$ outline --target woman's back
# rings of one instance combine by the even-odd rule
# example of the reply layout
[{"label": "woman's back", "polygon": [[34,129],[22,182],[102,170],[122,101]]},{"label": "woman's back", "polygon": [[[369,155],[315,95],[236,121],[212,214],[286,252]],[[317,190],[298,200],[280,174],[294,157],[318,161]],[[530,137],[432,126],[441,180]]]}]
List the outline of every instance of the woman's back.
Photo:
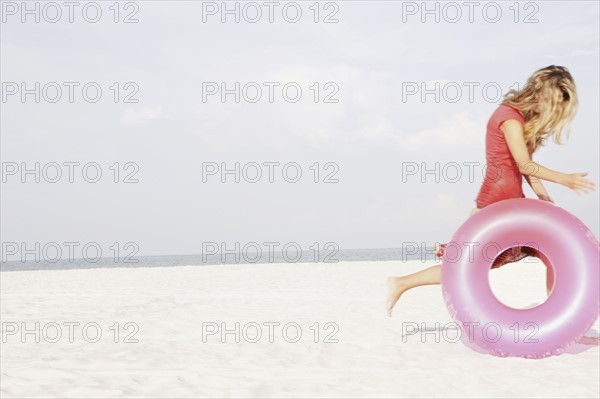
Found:
[{"label": "woman's back", "polygon": [[486,141],[486,174],[478,195],[476,199],[477,208],[482,208],[495,202],[506,199],[524,197],[521,185],[522,183],[522,177],[517,164],[511,154],[504,135],[500,127],[503,122],[509,119],[518,120],[521,124],[525,125],[525,120],[520,111],[513,107],[505,104],[500,104],[491,116],[487,124]]}]

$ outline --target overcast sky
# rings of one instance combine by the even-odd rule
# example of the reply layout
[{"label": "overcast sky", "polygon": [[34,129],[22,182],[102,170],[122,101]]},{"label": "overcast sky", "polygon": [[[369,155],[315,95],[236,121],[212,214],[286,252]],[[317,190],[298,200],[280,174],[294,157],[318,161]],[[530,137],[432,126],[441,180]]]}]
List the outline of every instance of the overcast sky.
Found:
[{"label": "overcast sky", "polygon": [[[433,14],[421,21],[421,2],[321,2],[316,24],[313,2],[299,2],[302,14],[298,23],[287,22],[282,13],[284,2],[274,9],[272,24],[268,19],[268,8],[260,1],[262,15],[256,24],[243,20],[255,18],[256,8],[247,7],[239,23],[210,13],[212,5],[200,2],[149,2],[121,3],[117,24],[111,2],[98,2],[103,14],[97,23],[87,22],[82,15],[83,1],[68,22],[68,9],[62,6],[62,16],[55,24],[56,10],[40,5],[40,22],[3,2],[1,33],[1,78],[2,82],[1,153],[4,170],[1,198],[2,242],[97,242],[108,247],[113,242],[137,242],[142,255],[202,253],[202,242],[261,242],[337,243],[340,248],[400,247],[402,243],[448,241],[472,208],[482,181],[486,122],[501,99],[495,88],[505,91],[523,83],[537,69],[551,64],[567,66],[577,82],[580,106],[569,141],[563,147],[551,143],[533,157],[546,167],[565,172],[590,171],[590,178],[598,184],[599,118],[599,7],[597,2],[554,1],[521,3],[498,2],[502,14],[495,23],[495,9],[479,2],[469,22],[468,8],[459,2],[461,18],[448,6],[437,24]],[[599,192],[580,196],[561,186],[545,183],[556,203],[582,219],[598,237]],[[466,167],[457,182],[435,181],[435,175],[401,177],[403,165],[434,168],[436,164],[478,162],[471,182]],[[234,182],[231,174],[222,184],[220,171],[202,180],[203,163],[261,164],[263,176],[257,183]],[[229,89],[255,81],[262,89],[261,100],[235,102],[232,93],[222,102],[219,94],[207,96],[205,82],[226,83]],[[33,167],[36,162],[46,167],[47,178],[36,184],[33,176],[10,172],[13,165]],[[432,94],[422,97],[407,90],[426,84],[432,89],[436,83],[448,90],[438,103]],[[95,161],[103,170],[98,183],[88,183],[81,177],[82,165]],[[282,165],[296,162],[303,174],[296,184],[282,177]],[[286,102],[281,87],[293,82],[303,90],[298,102]],[[102,88],[102,96],[95,104],[84,100],[81,87],[90,82],[89,99],[94,97],[94,84]],[[31,90],[40,81],[40,103],[30,94],[21,100],[22,81]],[[51,184],[53,162],[63,165],[61,181]],[[68,182],[66,162],[77,162],[73,183]],[[271,184],[265,163],[278,162]],[[256,86],[248,85],[245,99],[255,98]],[[71,104],[67,82],[77,82]],[[286,7],[288,20],[296,17],[294,5]],[[62,87],[62,97],[54,103],[56,84]],[[273,103],[266,82],[275,82]],[[113,182],[115,161],[119,163],[118,183]],[[256,169],[250,164],[245,177],[253,178]],[[87,19],[94,19],[95,8],[87,7]],[[296,170],[288,167],[286,177],[293,180]],[[455,170],[445,169],[447,177],[454,178]],[[126,16],[138,23],[122,23]],[[120,98],[113,102],[117,86]],[[295,96],[294,84],[287,95]]]}]

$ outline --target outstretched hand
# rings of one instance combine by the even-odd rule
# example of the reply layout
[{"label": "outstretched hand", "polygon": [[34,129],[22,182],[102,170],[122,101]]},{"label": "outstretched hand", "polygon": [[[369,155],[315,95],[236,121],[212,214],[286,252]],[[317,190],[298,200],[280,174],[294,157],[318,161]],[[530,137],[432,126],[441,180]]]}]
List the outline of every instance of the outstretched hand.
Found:
[{"label": "outstretched hand", "polygon": [[567,174],[563,185],[575,191],[578,195],[583,193],[587,193],[595,190],[595,184],[591,180],[584,178],[589,174],[586,172],[577,173]]}]

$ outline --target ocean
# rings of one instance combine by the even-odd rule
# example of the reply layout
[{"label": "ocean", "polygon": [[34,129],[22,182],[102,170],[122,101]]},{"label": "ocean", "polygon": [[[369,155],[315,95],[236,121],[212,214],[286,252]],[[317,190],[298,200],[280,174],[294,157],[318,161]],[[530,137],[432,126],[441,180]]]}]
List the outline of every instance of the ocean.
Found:
[{"label": "ocean", "polygon": [[317,263],[325,265],[342,261],[406,261],[421,260],[426,263],[436,259],[432,249],[421,251],[404,251],[400,248],[384,248],[382,249],[343,249],[336,252],[330,251],[305,251],[300,254],[295,253],[285,256],[279,250],[272,253],[234,253],[207,255],[198,254],[184,255],[141,256],[130,259],[120,259],[116,260],[110,257],[95,259],[76,258],[72,259],[61,259],[55,262],[40,260],[27,259],[23,261],[6,261],[0,263],[0,272],[42,270],[58,270],[108,268],[166,267],[179,266],[193,266],[246,264],[250,266],[254,264],[279,263],[294,263],[298,264]]}]

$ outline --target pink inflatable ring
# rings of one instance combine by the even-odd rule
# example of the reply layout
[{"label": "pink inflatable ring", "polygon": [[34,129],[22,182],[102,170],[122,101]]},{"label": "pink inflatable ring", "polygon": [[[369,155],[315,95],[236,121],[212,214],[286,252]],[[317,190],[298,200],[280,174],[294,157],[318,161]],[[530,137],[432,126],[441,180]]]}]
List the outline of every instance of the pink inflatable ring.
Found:
[{"label": "pink inflatable ring", "polygon": [[[538,358],[559,354],[587,332],[598,317],[600,306],[600,261],[598,241],[587,227],[577,218],[559,207],[548,202],[532,199],[521,198],[501,201],[488,206],[471,216],[455,233],[445,252],[442,264],[441,281],[444,299],[451,315],[468,339],[486,352],[493,355]],[[537,250],[542,261],[554,270],[554,286],[545,302],[533,308],[517,309],[506,306],[495,297],[489,284],[488,274],[494,260],[502,251],[515,246],[528,246]]]}]

